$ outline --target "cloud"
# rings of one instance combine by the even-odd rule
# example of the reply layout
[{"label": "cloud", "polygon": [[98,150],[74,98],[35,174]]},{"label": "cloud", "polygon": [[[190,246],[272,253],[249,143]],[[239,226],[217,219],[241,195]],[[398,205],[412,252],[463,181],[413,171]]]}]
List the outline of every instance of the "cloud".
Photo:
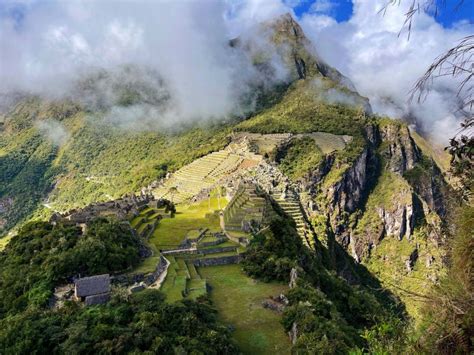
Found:
[{"label": "cloud", "polygon": [[50,120],[40,121],[37,122],[36,125],[37,128],[44,137],[48,139],[53,145],[58,146],[63,145],[67,141],[69,137],[69,133],[61,122],[51,119]]},{"label": "cloud", "polygon": [[311,6],[309,10],[310,13],[325,14],[331,14],[339,4],[334,1],[330,0],[316,0]]},{"label": "cloud", "polygon": [[[293,9],[307,0],[246,0],[154,2],[149,0],[109,2],[81,0],[63,1],[9,0],[0,14],[0,95],[7,90],[24,90],[54,97],[74,94],[90,108],[114,107],[106,115],[107,120],[120,126],[147,129],[176,122],[227,117],[245,112],[239,97],[245,96],[258,80],[264,82],[270,79],[256,72],[250,55],[230,47],[228,40],[240,35],[245,39],[254,38],[253,50],[268,51],[275,82],[286,80],[285,69],[275,52],[269,51],[265,36],[257,35],[256,24],[287,12],[295,16]],[[360,93],[368,97],[375,112],[417,121],[417,126],[444,143],[457,130],[459,119],[456,115],[456,84],[449,78],[436,80],[433,93],[421,104],[407,102],[408,94],[414,83],[436,57],[465,35],[473,32],[473,24],[459,23],[447,30],[438,24],[430,14],[422,13],[416,17],[410,40],[398,36],[409,1],[393,7],[383,17],[379,12],[385,0],[354,0],[353,15],[349,21],[340,23],[330,16],[335,7],[334,1],[317,0],[309,12],[301,17],[300,23],[322,58],[352,80]],[[138,96],[146,104],[114,106],[117,102]],[[11,16],[13,9],[21,9],[22,16]],[[90,77],[96,78],[93,83],[83,84]],[[77,79],[82,79],[81,89],[77,88]],[[139,69],[129,71],[130,64]],[[104,76],[103,69],[110,73]]]},{"label": "cloud", "polygon": [[[117,94],[122,95],[123,89],[140,87],[139,95],[155,90],[158,98],[168,96],[167,112],[154,109],[153,120],[187,121],[229,116],[243,111],[239,98],[250,89],[249,82],[255,75],[249,56],[229,46],[229,41],[235,34],[251,30],[256,23],[292,9],[278,1],[218,2],[214,1],[196,2],[179,1],[171,2],[138,1],[106,2],[82,0],[70,1],[52,0],[47,2],[23,0],[9,3],[11,8],[21,6],[24,14],[20,20],[11,16],[0,16],[0,91],[26,91],[36,94],[47,95],[54,98],[74,94],[84,103],[102,107],[121,99]],[[125,110],[115,110],[114,122],[120,121],[119,113],[127,113],[124,117],[126,123],[132,119],[133,112],[151,113],[149,103],[143,107],[129,107]],[[94,80],[87,90],[77,90],[77,81],[84,82]],[[131,65],[144,70],[136,71],[129,75],[120,68],[127,68]],[[140,120],[149,115],[145,114],[136,116]]]},{"label": "cloud", "polygon": [[444,144],[458,130],[460,118],[454,113],[458,107],[456,95],[457,83],[449,77],[435,80],[433,90],[424,102],[408,102],[410,92],[417,78],[421,76],[437,56],[452,46],[460,39],[473,32],[474,26],[466,23],[459,23],[448,29],[444,28],[428,13],[419,13],[413,25],[410,40],[404,34],[398,36],[410,1],[402,2],[401,6],[391,7],[384,16],[378,12],[386,2],[385,0],[354,0],[354,12],[349,21],[340,23],[327,15],[311,14],[303,15],[300,22],[307,35],[313,42],[322,58],[352,80],[360,93],[368,97],[375,112],[416,121],[418,128],[426,132]]}]

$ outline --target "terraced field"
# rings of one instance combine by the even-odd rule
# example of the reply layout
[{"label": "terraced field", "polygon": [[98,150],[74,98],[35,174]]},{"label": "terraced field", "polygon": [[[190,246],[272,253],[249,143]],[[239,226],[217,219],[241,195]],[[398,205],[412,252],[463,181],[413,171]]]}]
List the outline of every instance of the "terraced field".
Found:
[{"label": "terraced field", "polygon": [[[231,324],[234,328],[233,336],[245,354],[289,354],[290,343],[280,324],[281,315],[273,311],[263,308],[262,301],[268,297],[277,295],[286,290],[288,285],[276,283],[263,283],[246,276],[238,265],[215,266],[216,260],[238,257],[246,248],[214,232],[221,232],[220,219],[216,211],[226,206],[227,201],[214,195],[211,199],[193,204],[178,204],[175,217],[161,219],[149,240],[149,244],[158,254],[161,250],[170,263],[166,277],[160,289],[166,296],[168,302],[175,302],[185,299],[196,299],[201,296],[209,294],[224,323]],[[231,228],[234,218],[236,229],[230,232],[243,236],[247,235],[238,228],[239,219],[257,214],[262,217],[265,200],[253,192],[237,198],[239,202],[228,216]],[[144,230],[159,213],[149,208],[142,211],[141,215],[134,219],[131,223],[138,230]],[[185,240],[198,249],[192,253],[183,250],[175,251],[182,246]],[[138,269],[145,270],[157,264],[153,257],[147,259]],[[196,267],[196,265],[206,265],[209,263],[213,265]]]},{"label": "terraced field", "polygon": [[[157,221],[159,216],[166,217],[161,220],[168,219],[170,217],[169,213],[166,213],[164,209],[159,209],[148,207],[141,211],[139,215],[133,219],[130,223],[133,228],[140,234],[144,232],[145,228],[156,223],[162,223]],[[138,267],[133,270],[133,273],[150,273],[155,270],[160,258],[160,253],[158,249],[154,243],[147,243],[147,246],[152,250],[153,254],[152,256],[145,259]]]},{"label": "terraced field", "polygon": [[321,150],[325,154],[344,149],[347,143],[348,143],[352,140],[352,136],[342,135],[337,135],[329,133],[323,132],[315,132],[302,135],[300,136],[308,136],[314,139],[315,143]]},{"label": "terraced field", "polygon": [[253,220],[260,223],[262,221],[265,210],[266,203],[265,198],[257,195],[254,185],[242,185],[238,190],[228,205],[224,212],[224,218],[226,231],[241,231],[244,223]]},{"label": "terraced field", "polygon": [[[200,252],[192,254],[178,251],[174,254],[167,254],[165,257],[170,261],[170,265],[168,269],[168,273],[161,290],[167,295],[168,302],[175,302],[184,298],[195,299],[203,295],[207,294],[207,289],[206,280],[201,277],[198,270],[193,263],[202,259],[207,261],[224,257],[232,257],[237,255],[243,250],[239,245],[233,242],[218,238],[214,238],[214,241],[219,244],[202,247],[197,243],[197,250]],[[206,244],[211,237],[208,237]]]},{"label": "terraced field", "polygon": [[175,172],[170,179],[166,180],[164,184],[153,191],[153,194],[158,198],[166,198],[176,203],[182,203],[187,200],[198,194],[203,190],[212,188],[222,177],[226,176],[236,170],[243,160],[242,156],[233,153],[227,150],[220,150],[222,151],[214,152],[196,160]]},{"label": "terraced field", "polygon": [[181,204],[176,206],[176,212],[174,218],[170,218],[161,220],[150,239],[150,244],[154,244],[160,250],[176,249],[184,239],[188,233],[199,228],[207,228],[212,232],[217,232],[221,230],[220,225],[219,216],[214,212],[219,210],[219,206],[222,208],[226,206],[227,202],[225,198],[213,197],[209,199],[195,204],[187,205]]}]

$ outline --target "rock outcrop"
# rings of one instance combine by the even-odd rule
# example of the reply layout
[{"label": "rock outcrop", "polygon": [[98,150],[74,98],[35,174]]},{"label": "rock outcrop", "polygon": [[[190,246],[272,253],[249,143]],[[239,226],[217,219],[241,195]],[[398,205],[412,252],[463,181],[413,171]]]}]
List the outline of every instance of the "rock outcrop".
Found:
[{"label": "rock outcrop", "polygon": [[421,159],[422,155],[420,150],[415,143],[411,135],[407,126],[396,122],[390,122],[390,124],[382,124],[380,127],[380,138],[382,142],[381,149],[381,154],[384,164],[384,168],[395,173],[402,175],[407,171],[414,168],[416,163],[418,163]]}]

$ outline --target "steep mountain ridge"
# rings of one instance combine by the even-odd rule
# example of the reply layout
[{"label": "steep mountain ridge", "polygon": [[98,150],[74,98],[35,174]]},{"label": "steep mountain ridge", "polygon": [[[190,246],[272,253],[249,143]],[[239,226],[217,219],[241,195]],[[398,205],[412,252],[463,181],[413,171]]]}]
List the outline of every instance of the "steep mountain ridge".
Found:
[{"label": "steep mountain ridge", "polygon": [[[263,155],[269,164],[294,173],[291,179],[316,239],[320,242],[321,253],[339,267],[340,274],[352,282],[358,279],[347,269],[348,259],[340,257],[340,248],[381,276],[384,282],[395,283],[393,276],[404,284],[418,271],[423,282],[413,284],[417,290],[427,282],[432,284],[442,269],[443,243],[442,221],[447,211],[446,195],[449,189],[436,163],[423,152],[404,123],[372,116],[368,100],[357,93],[346,77],[320,60],[311,49],[311,45],[298,24],[287,14],[278,20],[261,25],[289,72],[286,83],[265,88],[254,111],[244,120],[237,118],[215,123],[209,122],[179,127],[176,131],[144,132],[125,132],[104,119],[104,112],[91,112],[80,103],[29,98],[21,101],[5,115],[0,133],[0,233],[4,234],[20,223],[33,217],[46,217],[56,210],[62,211],[117,197],[129,192],[138,193],[143,188],[201,157],[223,149],[232,142],[232,134],[294,134],[289,141],[276,145]],[[301,140],[298,134],[308,135],[316,132],[352,137],[342,149],[323,152],[315,142]],[[51,119],[60,122],[68,136],[65,142],[53,143],[37,124]],[[230,41],[234,47],[249,50],[257,69],[264,72],[272,65],[269,59],[252,50],[251,38]],[[127,99],[120,105],[129,105]]]}]

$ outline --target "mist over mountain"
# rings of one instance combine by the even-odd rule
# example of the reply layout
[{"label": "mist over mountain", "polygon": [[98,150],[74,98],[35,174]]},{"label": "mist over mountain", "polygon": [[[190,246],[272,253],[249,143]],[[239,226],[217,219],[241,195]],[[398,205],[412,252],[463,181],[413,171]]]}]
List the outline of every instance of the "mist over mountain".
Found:
[{"label": "mist over mountain", "polygon": [[[261,1],[219,2],[139,2],[119,2],[112,10],[107,3],[82,1],[7,2],[2,16],[0,36],[1,63],[0,72],[0,93],[19,92],[56,98],[70,97],[92,108],[114,107],[108,119],[124,127],[150,128],[171,125],[175,122],[185,122],[242,116],[253,109],[255,87],[288,82],[288,72],[273,44],[258,24],[284,13],[294,14],[291,4],[275,0]],[[404,118],[440,142],[447,142],[460,119],[455,113],[459,104],[456,98],[456,84],[447,80],[438,80],[431,95],[423,102],[407,102],[414,82],[434,58],[447,48],[448,44],[468,33],[473,24],[459,23],[451,29],[444,29],[434,21],[432,14],[424,13],[413,29],[410,41],[397,37],[408,4],[390,9],[384,16],[378,12],[385,1],[379,0],[370,3],[354,1],[354,14],[348,22],[337,23],[331,16],[332,6],[317,6],[301,18],[301,23],[312,43],[311,50],[351,79],[360,93],[370,99],[375,112]],[[124,102],[124,89],[117,90],[118,85],[135,87],[135,102],[128,101],[128,108],[116,106],[117,102]],[[254,66],[257,53],[264,53],[272,69],[264,75]],[[253,39],[245,52],[228,45],[236,37]],[[90,81],[89,89],[83,90],[85,81]],[[130,75],[130,66],[136,70]],[[144,102],[137,105],[138,98]],[[17,13],[22,16],[8,16]]]},{"label": "mist over mountain", "polygon": [[259,0],[190,2],[21,0],[0,5],[0,319],[0,354],[54,353],[175,354],[408,354],[413,353],[468,354],[474,350],[472,316],[472,206],[469,200],[469,172],[458,173],[453,167],[473,166],[458,149],[455,160],[430,140],[445,141],[457,123],[455,84],[443,80],[434,86],[433,95],[422,103],[406,102],[406,91],[431,53],[443,47],[433,40],[437,35],[447,41],[468,28],[466,24],[448,30],[438,26],[425,11],[413,34],[429,38],[423,46],[401,40],[391,45],[401,13],[373,18],[382,2],[354,1],[354,14],[344,23],[330,17],[337,3],[317,0],[299,17],[293,9],[308,5],[304,0]]}]

